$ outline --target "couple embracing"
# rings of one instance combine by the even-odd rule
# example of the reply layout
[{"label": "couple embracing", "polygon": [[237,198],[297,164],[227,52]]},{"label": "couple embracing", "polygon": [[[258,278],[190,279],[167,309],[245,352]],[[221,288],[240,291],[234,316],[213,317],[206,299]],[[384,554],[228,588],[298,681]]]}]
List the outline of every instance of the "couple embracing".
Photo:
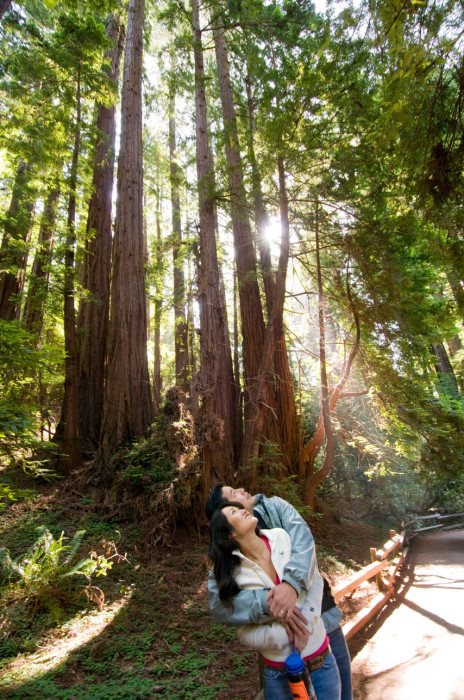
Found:
[{"label": "couple embracing", "polygon": [[214,567],[208,578],[210,605],[214,618],[225,624],[236,626],[239,640],[246,646],[260,650],[263,665],[263,690],[265,700],[293,700],[285,672],[285,660],[293,648],[300,652],[306,664],[318,700],[352,700],[351,663],[345,639],[340,626],[341,614],[335,603],[326,580],[319,574],[313,537],[307,523],[289,503],[278,497],[268,498],[261,494],[252,496],[243,489],[218,484],[211,492],[206,505],[211,537],[209,552]]}]

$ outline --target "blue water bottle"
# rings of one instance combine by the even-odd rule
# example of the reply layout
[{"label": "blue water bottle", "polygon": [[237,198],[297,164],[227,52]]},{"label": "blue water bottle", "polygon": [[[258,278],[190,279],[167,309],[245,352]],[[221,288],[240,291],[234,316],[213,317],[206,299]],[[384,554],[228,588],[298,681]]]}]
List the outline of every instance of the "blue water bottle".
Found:
[{"label": "blue water bottle", "polygon": [[296,653],[293,649],[293,653],[287,657],[285,664],[288,682],[290,689],[295,700],[318,700],[305,663],[302,658],[300,653]]}]

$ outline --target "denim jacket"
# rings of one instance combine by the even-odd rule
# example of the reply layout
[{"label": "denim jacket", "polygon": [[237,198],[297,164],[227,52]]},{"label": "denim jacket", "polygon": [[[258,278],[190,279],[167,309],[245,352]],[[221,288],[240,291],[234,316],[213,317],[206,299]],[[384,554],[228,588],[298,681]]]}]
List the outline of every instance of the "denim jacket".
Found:
[{"label": "denim jacket", "polygon": [[[283,571],[282,580],[292,585],[298,595],[304,590],[308,590],[313,584],[317,569],[317,564],[314,539],[307,524],[291,504],[279,497],[268,498],[262,494],[256,494],[255,499],[255,506],[254,511],[259,513],[270,529],[276,527],[284,529],[290,535],[292,550],[292,554]],[[223,605],[219,598],[219,590],[212,570],[208,578],[208,589],[210,606],[214,619],[227,625],[238,625],[267,622],[272,619],[267,602],[268,589],[249,589],[241,590],[233,599],[233,609]]]}]

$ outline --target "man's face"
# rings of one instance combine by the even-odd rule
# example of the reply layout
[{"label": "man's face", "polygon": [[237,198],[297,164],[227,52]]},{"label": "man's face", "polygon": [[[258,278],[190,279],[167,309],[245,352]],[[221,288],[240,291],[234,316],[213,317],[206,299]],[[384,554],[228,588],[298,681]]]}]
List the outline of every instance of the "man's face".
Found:
[{"label": "man's face", "polygon": [[222,497],[226,500],[230,502],[237,502],[243,505],[246,510],[251,514],[255,505],[255,500],[253,496],[252,496],[242,488],[234,488],[227,486],[223,486],[221,491]]}]

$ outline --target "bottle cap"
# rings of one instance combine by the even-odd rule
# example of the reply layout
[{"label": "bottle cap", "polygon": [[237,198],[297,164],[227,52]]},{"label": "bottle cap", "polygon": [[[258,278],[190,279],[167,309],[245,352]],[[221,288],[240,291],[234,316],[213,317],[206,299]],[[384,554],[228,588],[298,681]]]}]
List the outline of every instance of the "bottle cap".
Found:
[{"label": "bottle cap", "polygon": [[305,669],[305,664],[302,658],[300,653],[293,652],[292,654],[287,657],[285,662],[287,671],[292,674],[299,673]]}]

